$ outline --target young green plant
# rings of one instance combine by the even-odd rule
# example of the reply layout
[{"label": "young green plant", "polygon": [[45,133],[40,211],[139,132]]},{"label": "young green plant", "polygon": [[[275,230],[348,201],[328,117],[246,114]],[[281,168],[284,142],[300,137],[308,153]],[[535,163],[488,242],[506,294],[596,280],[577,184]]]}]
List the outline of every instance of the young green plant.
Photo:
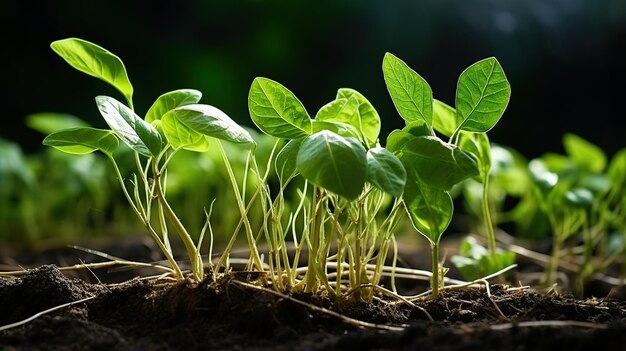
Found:
[{"label": "young green plant", "polygon": [[[285,252],[282,256],[275,255],[274,262],[280,262],[282,257],[284,267],[291,267],[291,272],[297,272],[297,258],[306,242],[308,261],[304,277],[298,282],[292,274],[288,280],[293,288],[311,292],[323,288],[339,297],[348,295],[357,300],[372,300],[372,285],[378,284],[393,231],[399,219],[400,201],[395,201],[387,219],[380,223],[378,214],[383,211],[389,195],[399,199],[404,187],[406,174],[400,161],[390,152],[379,145],[380,119],[377,112],[368,100],[356,90],[345,88],[339,89],[335,99],[322,107],[313,120],[302,104],[292,92],[277,82],[259,76],[253,81],[249,96],[249,110],[253,121],[264,133],[289,141],[278,154],[275,165],[280,181],[280,193],[270,207],[272,215],[272,237],[267,239],[272,252],[276,252],[285,247],[284,239],[289,226],[294,229],[298,213],[302,214],[302,235],[299,240],[294,232],[293,240],[298,249],[291,265]],[[302,176],[305,180],[301,205],[296,213],[288,214],[287,228],[283,228],[280,223],[283,208],[282,193],[289,183],[298,176]],[[327,270],[330,265],[336,267],[336,282],[330,282]],[[348,289],[341,284],[345,271],[348,277]],[[373,272],[368,271],[367,266],[372,260],[376,263]],[[313,185],[308,201],[305,197],[309,184]],[[333,240],[335,252],[331,254]]]},{"label": "young green plant", "polygon": [[[471,177],[478,177],[486,188],[490,165],[489,142],[485,133],[497,123],[507,106],[510,96],[510,86],[498,61],[494,58],[488,58],[475,63],[462,72],[457,84],[455,109],[433,98],[432,90],[426,81],[403,61],[388,52],[383,59],[383,73],[388,90],[397,110],[406,123],[405,128],[390,133],[386,145],[404,163],[408,176],[403,198],[415,229],[430,241],[432,252],[432,296],[436,298],[443,281],[444,272],[439,259],[439,243],[453,216],[453,203],[449,192],[454,186]],[[495,240],[488,211],[488,204],[484,203],[485,224],[491,249],[495,252]],[[442,141],[436,132],[451,139]]]},{"label": "young green plant", "polygon": [[[215,107],[198,103],[202,95],[199,91],[191,89],[180,89],[163,94],[157,98],[143,119],[134,112],[132,98],[133,90],[124,65],[120,58],[102,47],[78,38],[69,38],[53,42],[50,47],[73,68],[109,83],[124,96],[126,104],[108,96],[97,96],[95,100],[99,111],[110,129],[100,129],[89,127],[70,128],[51,133],[42,143],[68,153],[81,155],[99,151],[108,157],[113,166],[121,188],[133,211],[139,218],[170,264],[178,279],[184,279],[183,273],[174,257],[167,229],[173,227],[184,245],[191,267],[192,278],[198,281],[204,279],[204,266],[200,252],[203,236],[210,225],[207,213],[207,221],[196,244],[166,198],[168,164],[179,150],[202,152],[207,150],[209,137],[253,147],[255,143],[249,133],[238,125],[223,112]],[[132,150],[136,168],[129,183],[123,177],[116,158],[120,140]],[[236,181],[230,177],[235,187]],[[133,186],[130,192],[128,183]],[[224,154],[226,165],[229,165]]]}]

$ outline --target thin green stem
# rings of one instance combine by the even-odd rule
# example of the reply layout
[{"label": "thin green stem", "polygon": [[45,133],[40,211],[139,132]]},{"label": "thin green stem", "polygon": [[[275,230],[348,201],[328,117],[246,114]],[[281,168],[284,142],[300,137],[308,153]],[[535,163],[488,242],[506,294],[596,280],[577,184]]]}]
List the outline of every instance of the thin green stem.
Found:
[{"label": "thin green stem", "polygon": [[218,140],[218,146],[228,172],[236,199],[243,221],[247,236],[251,257],[258,271],[262,272],[264,271],[262,261],[260,257],[250,223],[247,217],[247,212],[243,202],[237,181],[221,141]]},{"label": "thin green stem", "polygon": [[161,183],[160,174],[156,162],[153,162],[153,172],[156,195],[160,205],[161,205],[166,216],[171,222],[182,241],[189,257],[192,268],[192,273],[197,281],[201,281],[203,278],[203,271],[202,262],[194,242],[184,226],[171,207],[165,198]]},{"label": "thin green stem", "polygon": [[491,219],[491,213],[489,203],[489,194],[488,189],[489,181],[489,177],[490,176],[486,175],[483,180],[482,203],[482,209],[483,225],[487,234],[487,238],[489,251],[492,255],[496,255],[496,241],[495,234],[493,226]]},{"label": "thin green stem", "polygon": [[440,274],[441,268],[440,270],[439,255],[439,242],[431,242],[432,262],[432,270],[431,287],[432,291],[431,294],[432,298],[438,298],[439,294],[440,282]]}]

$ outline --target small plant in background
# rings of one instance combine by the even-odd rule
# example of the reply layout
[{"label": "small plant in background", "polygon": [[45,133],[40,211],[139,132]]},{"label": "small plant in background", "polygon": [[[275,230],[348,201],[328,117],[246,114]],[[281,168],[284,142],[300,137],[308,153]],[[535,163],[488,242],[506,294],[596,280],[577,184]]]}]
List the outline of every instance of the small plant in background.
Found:
[{"label": "small plant in background", "polygon": [[[489,172],[491,165],[490,144],[486,134],[500,119],[509,101],[510,87],[502,68],[495,58],[489,58],[471,65],[459,77],[456,94],[456,109],[434,99],[432,91],[427,82],[404,62],[391,54],[386,54],[383,64],[383,71],[387,87],[397,109],[407,125],[404,129],[392,132],[388,138],[388,148],[398,156],[407,170],[408,178],[403,197],[415,229],[429,240],[432,250],[432,294],[435,298],[443,282],[444,271],[438,256],[440,238],[449,225],[453,215],[453,204],[450,192],[454,186],[469,178],[477,178],[483,185],[483,204],[482,208],[483,224],[489,246],[489,259],[469,261],[456,259],[456,263],[479,265],[490,264],[488,268],[481,270],[491,273],[510,265],[509,254],[504,258],[496,248],[495,236],[490,217],[487,193]],[[448,142],[441,140],[439,135],[450,137]]]},{"label": "small plant in background", "polygon": [[625,251],[624,242],[624,194],[624,187],[626,164],[626,154],[624,150],[616,154],[609,164],[605,153],[599,148],[575,134],[564,134],[563,143],[566,155],[548,153],[529,162],[529,168],[535,182],[535,192],[540,202],[540,209],[548,219],[552,230],[552,251],[549,262],[546,267],[544,285],[549,286],[555,283],[560,259],[567,258],[578,267],[575,278],[575,290],[581,295],[583,285],[593,274],[603,270],[615,263]]},{"label": "small plant in background", "polygon": [[[53,42],[51,46],[55,52],[74,68],[111,84],[125,97],[127,105],[107,96],[96,96],[96,105],[111,130],[82,127],[59,130],[44,138],[44,144],[71,154],[87,154],[99,150],[108,157],[113,165],[121,188],[133,211],[137,215],[172,267],[178,280],[183,278],[183,273],[173,255],[169,237],[169,227],[173,227],[184,245],[190,262],[193,278],[198,281],[204,278],[204,267],[200,250],[205,232],[210,229],[209,216],[196,244],[166,198],[168,165],[177,152],[184,149],[199,152],[206,151],[209,145],[209,137],[250,146],[256,144],[249,133],[234,122],[224,113],[213,106],[200,104],[201,92],[190,89],[175,90],[161,95],[148,110],[144,120],[134,112],[132,103],[133,89],[122,61],[104,48],[78,38],[70,38]],[[117,153],[120,140],[132,150],[136,168],[130,181],[124,178],[118,166]],[[235,178],[231,176],[237,199],[241,198]],[[227,167],[231,167],[221,145],[218,143]]]}]

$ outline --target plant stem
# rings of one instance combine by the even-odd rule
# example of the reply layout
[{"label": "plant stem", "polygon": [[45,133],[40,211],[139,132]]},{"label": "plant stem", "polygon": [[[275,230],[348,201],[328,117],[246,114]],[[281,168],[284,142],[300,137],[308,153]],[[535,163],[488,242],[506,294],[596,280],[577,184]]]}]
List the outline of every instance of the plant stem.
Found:
[{"label": "plant stem", "polygon": [[237,181],[221,141],[218,140],[218,145],[223,159],[229,175],[235,196],[243,221],[247,236],[251,257],[259,272],[264,272],[262,261],[260,257],[250,223],[247,217],[247,213],[239,189]]},{"label": "plant stem", "polygon": [[432,262],[432,269],[431,288],[432,290],[431,295],[434,299],[438,298],[439,293],[440,281],[440,275],[439,252],[439,242],[431,242]]},{"label": "plant stem", "polygon": [[311,221],[312,225],[309,240],[310,244],[308,252],[308,267],[305,279],[305,292],[313,292],[317,287],[317,283],[318,281],[316,271],[317,259],[317,255],[319,248],[321,217],[321,210],[319,203],[321,196],[321,192],[320,187],[314,186],[313,193],[313,200],[311,204]]},{"label": "plant stem", "polygon": [[192,272],[195,280],[200,281],[204,278],[202,262],[194,243],[191,237],[165,198],[161,184],[160,175],[156,162],[153,162],[153,172],[155,189],[158,200],[166,216],[172,223],[176,231],[179,235],[186,249],[192,268]]},{"label": "plant stem", "polygon": [[495,234],[491,219],[491,214],[490,212],[488,191],[489,177],[490,176],[486,175],[483,180],[482,205],[483,225],[486,231],[487,235],[488,244],[489,252],[494,256],[496,252],[496,243]]},{"label": "plant stem", "polygon": [[181,280],[184,278],[183,274],[178,265],[174,259],[170,250],[167,246],[165,246],[160,238],[145,216],[140,212],[138,208],[133,201],[124,183],[123,178],[115,160],[112,155],[108,155],[112,163],[121,187],[124,194],[131,207],[135,213],[140,219],[144,224],[149,233],[157,244],[164,255],[174,270],[178,279]]}]

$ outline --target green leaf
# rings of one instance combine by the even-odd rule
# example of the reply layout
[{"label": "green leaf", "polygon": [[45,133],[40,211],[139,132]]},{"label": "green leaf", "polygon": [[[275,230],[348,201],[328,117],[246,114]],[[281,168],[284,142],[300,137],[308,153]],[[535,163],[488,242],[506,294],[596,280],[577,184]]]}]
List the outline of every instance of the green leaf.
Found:
[{"label": "green leaf", "polygon": [[306,138],[300,148],[297,158],[297,168],[304,177],[312,183],[351,200],[356,199],[362,191],[367,176],[367,163],[366,150],[356,138],[345,138],[329,131],[322,131]]},{"label": "green leaf", "polygon": [[617,190],[623,187],[626,189],[626,147],[618,151],[612,158],[606,173],[608,177],[611,181],[613,185]]},{"label": "green leaf", "polygon": [[407,171],[410,169],[414,170],[421,183],[443,190],[449,190],[456,184],[465,179],[479,175],[479,172],[476,161],[472,156],[458,147],[444,142],[440,139],[434,136],[416,137],[408,133],[400,131],[390,134],[387,148],[397,156],[402,162]]},{"label": "green leaf", "polygon": [[456,108],[457,124],[461,130],[473,132],[487,132],[496,124],[503,114],[509,102],[511,91],[509,83],[500,64],[496,58],[491,57],[480,61],[472,65],[462,72],[457,83],[456,100],[455,104]]},{"label": "green leaf", "polygon": [[209,143],[206,136],[191,129],[177,118],[175,113],[166,113],[160,120],[156,120],[152,123],[156,123],[160,122],[161,129],[169,142],[174,149],[184,149],[192,151],[201,152],[207,151],[209,148]]},{"label": "green leaf", "polygon": [[488,176],[490,171],[492,162],[491,157],[490,143],[486,133],[471,133],[463,132],[461,135],[459,145],[463,150],[472,154],[476,158],[479,171],[480,171],[480,178],[482,183],[484,183]]},{"label": "green leaf", "polygon": [[359,117],[359,125],[357,128],[365,138],[368,145],[371,147],[377,143],[380,132],[381,124],[379,115],[372,104],[362,94],[355,90],[350,88],[340,88],[337,93],[337,99],[345,98],[348,99],[355,97],[359,103],[358,109]]},{"label": "green leaf", "polygon": [[313,120],[312,127],[313,134],[323,130],[328,130],[334,133],[344,137],[352,137],[357,139],[361,139],[360,134],[352,125],[340,122],[332,121],[327,121]]},{"label": "green leaf", "polygon": [[407,182],[402,196],[413,225],[418,232],[434,243],[438,243],[442,234],[447,228],[451,221],[453,214],[453,202],[448,192],[438,189],[430,187],[420,182],[414,170],[407,170]]},{"label": "green leaf", "polygon": [[99,150],[108,155],[112,155],[119,145],[118,139],[111,130],[96,129],[89,127],[77,127],[54,132],[47,136],[43,141],[44,145],[53,147],[66,153],[73,154],[87,154]]},{"label": "green leaf", "polygon": [[209,105],[201,104],[192,104],[179,107],[165,114],[167,116],[171,115],[189,129],[203,135],[235,143],[250,144],[256,144],[251,135],[223,112],[217,108]]},{"label": "green leaf", "polygon": [[202,97],[202,93],[199,91],[191,89],[179,89],[162,94],[158,97],[149,109],[145,117],[145,120],[150,123],[163,117],[166,113],[175,108],[186,105],[198,103]]},{"label": "green leaf", "polygon": [[300,138],[291,140],[280,150],[276,157],[275,163],[275,167],[277,175],[279,179],[282,183],[286,182],[288,179],[297,175],[297,167],[296,169],[298,153],[303,142],[304,142],[305,138]]},{"label": "green leaf", "polygon": [[468,236],[461,244],[459,250],[459,255],[455,255],[451,257],[451,261],[465,279],[469,281],[478,279],[501,270],[515,263],[515,253],[511,251],[498,249],[496,252],[490,252],[484,247],[479,244],[474,237]]},{"label": "green leaf", "polygon": [[412,135],[417,137],[420,136],[432,136],[431,130],[429,128],[425,123],[426,122],[419,120],[421,121],[415,121],[407,123],[405,127],[401,131],[406,132]]},{"label": "green leaf", "polygon": [[578,165],[592,172],[601,172],[605,169],[607,162],[607,157],[602,149],[577,135],[570,133],[566,133],[563,138],[563,144],[566,152],[574,161]]},{"label": "green leaf", "polygon": [[403,119],[408,122],[419,120],[424,120],[429,127],[432,127],[433,119],[433,100],[431,88],[423,78],[409,67],[406,63],[390,53],[386,53],[383,60],[383,72],[384,78],[387,88],[396,108]]},{"label": "green leaf", "polygon": [[124,65],[120,58],[107,50],[93,43],[77,38],[66,38],[68,39],[58,40],[51,43],[51,48],[55,52],[69,64],[76,69],[91,76],[98,78],[110,84],[122,93],[126,99],[128,103],[132,105],[133,88],[130,82]]},{"label": "green leaf", "polygon": [[251,117],[256,126],[267,134],[276,137],[286,139],[294,139],[310,135],[312,132],[311,120],[307,112],[302,104],[292,92],[280,84],[267,78],[257,77],[253,82],[250,89],[248,99],[248,106]]},{"label": "green leaf", "polygon": [[457,125],[456,114],[456,110],[452,107],[434,98],[433,103],[433,128],[438,132],[447,137],[451,137],[458,126]]},{"label": "green leaf", "polygon": [[381,147],[376,147],[367,151],[367,181],[371,183],[378,188],[396,197],[400,197],[405,186],[406,180],[406,172],[400,160],[394,155],[386,149]]},{"label": "green leaf", "polygon": [[138,116],[128,107],[113,98],[105,96],[96,96],[96,102],[101,114],[109,126],[124,143],[137,152],[146,156],[156,156],[161,150],[163,145],[160,134],[153,126],[146,122]]},{"label": "green leaf", "polygon": [[29,127],[42,133],[47,134],[60,130],[81,127],[89,127],[88,123],[77,117],[69,114],[46,112],[38,113],[31,114],[26,117],[26,122]]},{"label": "green leaf", "polygon": [[589,189],[577,187],[566,192],[564,196],[565,198],[565,203],[574,207],[581,208],[588,208],[592,206],[594,202],[594,198],[593,194]]}]

